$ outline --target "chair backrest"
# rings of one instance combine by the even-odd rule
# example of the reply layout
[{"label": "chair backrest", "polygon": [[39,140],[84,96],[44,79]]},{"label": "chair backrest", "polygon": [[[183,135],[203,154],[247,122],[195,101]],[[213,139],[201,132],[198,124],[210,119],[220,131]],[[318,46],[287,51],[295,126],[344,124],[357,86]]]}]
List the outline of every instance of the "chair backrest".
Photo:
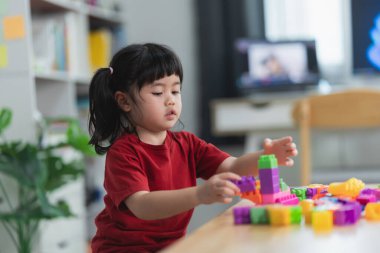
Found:
[{"label": "chair backrest", "polygon": [[310,184],[311,180],[311,147],[310,143],[311,139],[310,134],[312,128],[327,129],[346,129],[365,128],[380,127],[380,90],[364,89],[354,89],[325,95],[317,95],[304,98],[295,102],[293,109],[293,119],[295,123],[299,127],[300,137],[301,174],[301,184],[304,185]]}]

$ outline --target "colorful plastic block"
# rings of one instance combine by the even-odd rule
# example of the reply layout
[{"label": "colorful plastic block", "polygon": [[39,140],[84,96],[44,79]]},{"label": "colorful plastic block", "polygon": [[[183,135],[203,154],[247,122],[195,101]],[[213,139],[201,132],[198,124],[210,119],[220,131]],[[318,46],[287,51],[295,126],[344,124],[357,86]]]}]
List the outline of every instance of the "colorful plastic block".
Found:
[{"label": "colorful plastic block", "polygon": [[365,208],[365,217],[367,220],[374,221],[380,221],[380,202],[376,203],[368,203]]},{"label": "colorful plastic block", "polygon": [[355,178],[350,178],[350,179],[344,182],[340,182],[332,183],[328,186],[328,192],[334,195],[335,196],[340,196],[357,197],[360,193],[362,189],[364,189],[365,184],[360,180]]},{"label": "colorful plastic block", "polygon": [[254,224],[269,224],[269,220],[268,211],[266,207],[260,206],[256,206],[258,207],[253,207],[250,209],[250,213],[251,223]]},{"label": "colorful plastic block", "polygon": [[290,194],[282,196],[278,198],[277,198],[275,202],[280,204],[287,205],[296,205],[300,202],[299,201],[298,197],[294,194]]},{"label": "colorful plastic block", "polygon": [[274,154],[269,154],[271,155],[261,155],[258,161],[258,166],[259,170],[263,169],[267,169],[276,168],[278,167],[277,159]]},{"label": "colorful plastic block", "polygon": [[230,181],[237,185],[242,193],[247,192],[254,191],[255,189],[256,180],[255,179],[253,176],[243,176],[242,175],[241,180],[232,180]]},{"label": "colorful plastic block", "polygon": [[314,231],[317,232],[327,232],[332,230],[333,226],[333,216],[332,211],[326,210],[324,211],[313,211],[312,214],[312,226]]},{"label": "colorful plastic block", "polygon": [[249,192],[241,193],[241,198],[247,199],[259,205],[260,204],[262,204],[262,196],[258,190],[253,191]]},{"label": "colorful plastic block", "polygon": [[251,223],[250,216],[250,208],[252,207],[246,206],[242,207],[236,207],[233,209],[234,221],[235,224],[249,224]]},{"label": "colorful plastic block", "polygon": [[273,226],[281,226],[288,225],[291,223],[290,214],[290,208],[285,206],[277,205],[273,205],[275,206],[269,206],[268,209],[270,224]]},{"label": "colorful plastic block", "polygon": [[295,187],[297,188],[292,188],[290,189],[291,193],[296,195],[298,197],[299,201],[303,201],[301,200],[306,199],[306,188],[304,187]]},{"label": "colorful plastic block", "polygon": [[290,223],[293,224],[300,224],[302,219],[302,210],[301,206],[294,206],[290,207]]},{"label": "colorful plastic block", "polygon": [[280,187],[281,191],[285,191],[289,189],[290,187],[284,182],[283,178],[280,178]]},{"label": "colorful plastic block", "polygon": [[311,224],[311,215],[314,208],[314,201],[310,199],[305,199],[300,202],[300,205],[302,209],[302,213],[305,219],[305,223],[307,224]]},{"label": "colorful plastic block", "polygon": [[278,168],[275,168],[271,169],[259,170],[259,179],[260,177],[261,186],[260,190],[262,194],[270,194],[280,192],[279,170]]}]

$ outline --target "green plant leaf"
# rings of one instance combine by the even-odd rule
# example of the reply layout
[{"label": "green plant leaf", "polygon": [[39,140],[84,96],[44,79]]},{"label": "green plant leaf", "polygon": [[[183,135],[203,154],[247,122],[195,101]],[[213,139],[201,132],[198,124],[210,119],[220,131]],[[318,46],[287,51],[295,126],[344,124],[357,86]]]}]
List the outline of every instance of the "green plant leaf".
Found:
[{"label": "green plant leaf", "polygon": [[2,108],[4,109],[0,109],[0,134],[10,125],[12,118],[12,114],[11,110],[7,108]]},{"label": "green plant leaf", "polygon": [[85,155],[90,156],[95,156],[96,154],[95,150],[94,149],[89,143],[90,138],[89,137],[80,127],[78,122],[74,120],[70,121],[69,126],[67,130],[67,140],[68,144]]}]

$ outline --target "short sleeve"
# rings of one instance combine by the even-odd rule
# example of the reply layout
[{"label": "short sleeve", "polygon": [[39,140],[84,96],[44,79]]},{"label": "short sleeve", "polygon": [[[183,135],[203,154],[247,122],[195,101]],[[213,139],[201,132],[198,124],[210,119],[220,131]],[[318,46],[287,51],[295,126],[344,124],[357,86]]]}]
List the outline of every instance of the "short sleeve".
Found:
[{"label": "short sleeve", "polygon": [[192,134],[190,134],[189,137],[193,145],[194,151],[194,156],[196,160],[197,176],[206,180],[214,175],[219,166],[226,158],[230,157],[229,154],[219,149],[214,145],[203,140]]},{"label": "short sleeve", "polygon": [[123,146],[121,147],[114,147],[107,153],[105,173],[105,177],[104,186],[106,190],[108,195],[114,203],[118,207],[127,197],[134,193],[138,191],[149,191],[149,186],[145,170],[141,166],[141,164],[132,148]]}]

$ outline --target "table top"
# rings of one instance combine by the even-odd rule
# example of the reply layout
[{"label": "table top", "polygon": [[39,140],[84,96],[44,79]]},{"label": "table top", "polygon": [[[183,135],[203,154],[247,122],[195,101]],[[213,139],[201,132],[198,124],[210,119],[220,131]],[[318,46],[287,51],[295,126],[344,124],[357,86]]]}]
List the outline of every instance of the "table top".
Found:
[{"label": "table top", "polygon": [[236,252],[240,253],[271,252],[305,252],[310,253],[314,252],[319,253],[331,252],[358,253],[380,252],[380,222],[370,222],[362,218],[356,224],[348,226],[334,226],[331,232],[323,233],[318,233],[314,232],[311,226],[306,224],[275,227],[268,225],[234,225],[232,210],[237,206],[245,206],[254,205],[250,200],[242,199],[241,201],[204,225],[192,233],[179,240],[168,248],[164,249],[161,253],[184,253],[189,252],[204,253],[225,253]]}]

